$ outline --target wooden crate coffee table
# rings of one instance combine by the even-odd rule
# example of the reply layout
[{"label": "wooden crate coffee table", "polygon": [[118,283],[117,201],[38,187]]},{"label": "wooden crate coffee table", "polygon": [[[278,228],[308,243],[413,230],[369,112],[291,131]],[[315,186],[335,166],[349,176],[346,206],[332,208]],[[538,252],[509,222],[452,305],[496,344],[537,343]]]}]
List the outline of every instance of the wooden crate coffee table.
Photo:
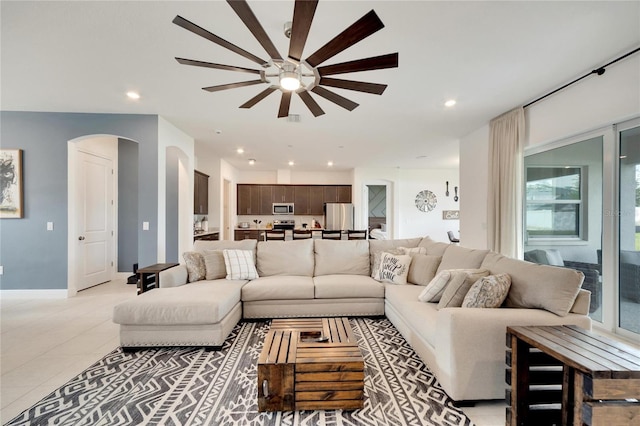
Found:
[{"label": "wooden crate coffee table", "polygon": [[309,319],[277,319],[273,320],[258,362],[258,411],[281,411],[331,409],[357,409],[363,407],[364,371],[364,360],[347,318],[313,318]]}]

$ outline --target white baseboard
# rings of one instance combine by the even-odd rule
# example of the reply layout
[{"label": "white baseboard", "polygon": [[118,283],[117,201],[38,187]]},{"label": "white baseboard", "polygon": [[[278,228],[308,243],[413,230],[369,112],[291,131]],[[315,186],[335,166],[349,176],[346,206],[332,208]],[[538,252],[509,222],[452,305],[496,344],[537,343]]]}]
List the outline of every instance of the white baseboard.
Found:
[{"label": "white baseboard", "polygon": [[28,290],[0,290],[0,299],[62,299],[67,298],[68,294],[68,289],[61,289],[51,290],[46,289],[40,290],[30,289]]}]

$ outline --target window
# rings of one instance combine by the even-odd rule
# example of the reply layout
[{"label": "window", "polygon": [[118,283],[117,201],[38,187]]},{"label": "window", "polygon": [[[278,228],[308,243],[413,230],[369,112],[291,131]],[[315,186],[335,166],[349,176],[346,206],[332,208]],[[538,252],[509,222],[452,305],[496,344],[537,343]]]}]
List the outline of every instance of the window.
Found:
[{"label": "window", "polygon": [[568,238],[582,238],[582,225],[585,221],[584,214],[582,188],[586,168],[570,166],[560,167],[526,167],[526,230],[529,239]]}]

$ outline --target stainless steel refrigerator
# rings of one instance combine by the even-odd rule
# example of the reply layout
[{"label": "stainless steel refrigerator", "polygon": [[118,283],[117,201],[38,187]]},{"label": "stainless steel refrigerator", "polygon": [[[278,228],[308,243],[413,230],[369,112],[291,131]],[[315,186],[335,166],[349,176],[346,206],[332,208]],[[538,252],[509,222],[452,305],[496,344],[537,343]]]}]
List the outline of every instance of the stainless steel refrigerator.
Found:
[{"label": "stainless steel refrigerator", "polygon": [[354,219],[354,206],[350,203],[325,203],[325,216],[324,229],[329,230],[346,230],[353,229]]}]

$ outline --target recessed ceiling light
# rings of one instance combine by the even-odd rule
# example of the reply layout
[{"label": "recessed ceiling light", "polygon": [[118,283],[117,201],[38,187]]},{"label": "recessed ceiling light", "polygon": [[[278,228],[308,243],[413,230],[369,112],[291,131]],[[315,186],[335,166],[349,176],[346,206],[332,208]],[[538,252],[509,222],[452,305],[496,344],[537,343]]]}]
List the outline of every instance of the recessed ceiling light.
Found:
[{"label": "recessed ceiling light", "polygon": [[242,148],[238,148],[237,151],[238,154],[242,154],[244,153],[244,149]]},{"label": "recessed ceiling light", "polygon": [[448,100],[443,104],[447,107],[452,107],[456,105],[456,100],[452,99]]},{"label": "recessed ceiling light", "polygon": [[332,161],[328,161],[327,165],[330,167],[332,167],[334,163]]},{"label": "recessed ceiling light", "polygon": [[139,99],[140,97],[140,95],[136,92],[132,91],[128,91],[126,95],[131,99]]},{"label": "recessed ceiling light", "polygon": [[293,166],[294,164],[294,162],[293,161],[289,161],[288,164],[289,166]]},{"label": "recessed ceiling light", "polygon": [[249,159],[249,165],[254,165],[256,161],[255,159]]}]

